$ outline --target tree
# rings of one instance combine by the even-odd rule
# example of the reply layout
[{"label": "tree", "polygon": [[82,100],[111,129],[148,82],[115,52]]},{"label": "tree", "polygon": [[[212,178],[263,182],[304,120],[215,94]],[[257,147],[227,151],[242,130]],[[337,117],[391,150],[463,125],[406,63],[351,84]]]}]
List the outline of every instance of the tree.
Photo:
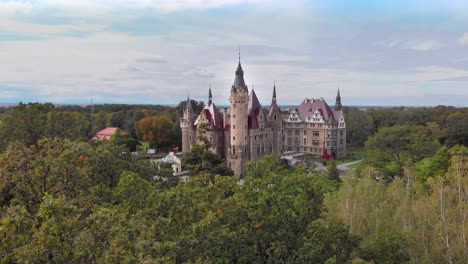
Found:
[{"label": "tree", "polygon": [[172,164],[164,162],[160,162],[156,165],[158,166],[157,173],[158,178],[154,180],[158,183],[155,185],[159,188],[163,188],[163,189],[176,187],[179,182],[179,177],[174,175],[174,170],[173,172]]},{"label": "tree", "polygon": [[204,173],[210,173],[215,175],[228,176],[233,175],[233,171],[227,167],[226,162],[217,155],[213,153],[204,145],[194,145],[190,151],[184,154],[181,161],[183,167],[187,168],[190,170],[199,174]]},{"label": "tree", "polygon": [[374,126],[371,118],[367,112],[357,109],[349,109],[346,114],[346,142],[349,147],[362,148],[367,140],[374,132]]},{"label": "tree", "polygon": [[446,143],[449,148],[455,145],[460,144],[468,147],[468,113],[456,112],[451,114],[447,118],[447,126],[445,132]]},{"label": "tree", "polygon": [[114,201],[122,206],[126,207],[130,213],[135,213],[143,208],[148,205],[147,200],[149,198],[152,191],[152,187],[147,180],[141,178],[138,174],[126,171],[124,171],[121,176],[119,182],[117,186],[113,191]]},{"label": "tree", "polygon": [[151,147],[168,148],[174,145],[174,135],[173,131],[174,127],[174,123],[167,116],[163,115],[158,116],[152,116],[143,118],[139,121],[135,123],[135,129],[139,139],[141,140],[148,141]]},{"label": "tree", "polygon": [[0,124],[0,138],[3,149],[7,147],[10,142],[17,141],[29,145],[36,144],[43,136],[47,126],[47,113],[53,110],[54,106],[51,104],[30,103],[26,104],[21,103],[17,106],[13,107],[11,114],[5,117]]},{"label": "tree", "polygon": [[82,113],[74,112],[67,112],[56,110],[47,113],[46,126],[44,135],[45,137],[66,139],[75,140],[82,140],[86,139],[89,133],[89,122]]},{"label": "tree", "polygon": [[445,175],[450,165],[450,156],[449,150],[446,146],[442,146],[435,154],[434,157],[426,158],[414,164],[416,171],[416,175],[418,179],[424,182],[430,177],[441,177]]},{"label": "tree", "polygon": [[403,175],[403,165],[411,164],[424,158],[432,156],[437,149],[439,145],[437,141],[431,137],[431,135],[427,129],[421,126],[407,125],[409,126],[398,126],[382,128],[367,141],[365,148],[368,153],[365,162],[379,169],[388,176]]},{"label": "tree", "polygon": [[303,239],[302,245],[296,253],[296,261],[299,263],[326,263],[327,260],[332,259],[337,263],[347,263],[351,258],[351,253],[356,250],[359,244],[359,240],[358,237],[351,235],[343,223],[332,220],[328,220],[318,219],[308,225],[306,232]]},{"label": "tree", "polygon": [[465,245],[468,234],[466,219],[468,208],[466,201],[468,194],[468,166],[466,161],[468,156],[468,148],[461,146],[456,146],[448,151],[450,158],[450,164],[445,175],[435,175],[423,183],[413,180],[412,169],[405,168],[404,176],[388,183],[384,183],[368,177],[362,178],[347,177],[343,179],[343,184],[338,192],[326,194],[325,203],[327,210],[327,217],[342,222],[350,227],[351,234],[362,236],[362,242],[358,254],[360,258],[378,263],[399,263],[411,260],[417,263],[465,263],[468,259]]},{"label": "tree", "polygon": [[89,186],[90,180],[88,170],[88,162],[92,153],[91,147],[87,143],[72,142],[67,140],[51,139],[43,139],[38,142],[36,146],[26,146],[20,143],[12,143],[0,157],[0,185],[2,189],[0,200],[3,205],[9,205],[13,199],[26,207],[31,214],[36,210],[42,199],[46,194],[61,195],[70,199],[75,198],[85,192]]},{"label": "tree", "polygon": [[117,127],[122,129],[126,129],[125,128],[127,121],[127,116],[125,112],[123,111],[118,111],[120,112],[116,112],[112,113],[109,123],[111,127]]},{"label": "tree", "polygon": [[327,169],[328,173],[328,175],[329,179],[337,181],[339,180],[339,172],[337,168],[336,161],[337,160],[331,159],[333,160],[329,161]]}]

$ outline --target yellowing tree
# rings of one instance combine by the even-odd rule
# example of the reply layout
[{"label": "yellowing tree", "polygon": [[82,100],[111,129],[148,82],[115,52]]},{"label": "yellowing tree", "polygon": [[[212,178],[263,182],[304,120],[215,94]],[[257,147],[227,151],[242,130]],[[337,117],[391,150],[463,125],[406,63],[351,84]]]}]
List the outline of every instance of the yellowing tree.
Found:
[{"label": "yellowing tree", "polygon": [[157,146],[161,148],[165,148],[170,147],[171,142],[173,142],[173,136],[172,131],[174,123],[168,116],[164,115],[160,115],[156,116],[152,116],[143,118],[135,123],[135,129],[139,140],[148,141],[150,146],[153,147]]}]

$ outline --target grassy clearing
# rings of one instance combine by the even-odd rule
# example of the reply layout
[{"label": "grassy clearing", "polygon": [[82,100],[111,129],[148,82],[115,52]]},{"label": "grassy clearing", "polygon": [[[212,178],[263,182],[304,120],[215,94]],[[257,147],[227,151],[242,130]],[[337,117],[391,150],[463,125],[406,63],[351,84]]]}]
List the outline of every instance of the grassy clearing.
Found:
[{"label": "grassy clearing", "polygon": [[359,169],[363,169],[365,165],[364,164],[362,161],[361,162],[354,164],[353,164],[349,166],[350,168]]},{"label": "grassy clearing", "polygon": [[362,159],[366,156],[366,152],[362,150],[354,150],[349,152],[346,158],[337,160],[337,165],[354,161]]}]

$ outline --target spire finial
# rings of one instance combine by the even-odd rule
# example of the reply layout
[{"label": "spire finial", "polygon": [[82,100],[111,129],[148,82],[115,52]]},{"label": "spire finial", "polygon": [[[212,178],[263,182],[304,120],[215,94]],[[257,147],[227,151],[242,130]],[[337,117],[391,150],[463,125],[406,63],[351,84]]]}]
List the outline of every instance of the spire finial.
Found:
[{"label": "spire finial", "polygon": [[209,90],[208,101],[208,105],[211,105],[212,101],[212,96],[211,87],[211,83],[209,83]]},{"label": "spire finial", "polygon": [[185,111],[190,112],[190,113],[193,112],[193,111],[191,103],[189,91],[187,93],[187,99],[185,109]]},{"label": "spire finial", "polygon": [[240,50],[240,44],[238,47],[238,55],[239,65],[240,63],[240,57],[241,59]]},{"label": "spire finial", "polygon": [[276,102],[276,82],[274,79],[274,85],[273,90],[272,101],[275,102]]}]

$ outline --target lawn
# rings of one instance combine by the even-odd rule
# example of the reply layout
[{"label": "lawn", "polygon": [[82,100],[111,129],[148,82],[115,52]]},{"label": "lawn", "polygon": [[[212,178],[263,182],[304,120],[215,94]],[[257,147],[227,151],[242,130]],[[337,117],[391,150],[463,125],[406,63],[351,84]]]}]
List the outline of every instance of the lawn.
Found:
[{"label": "lawn", "polygon": [[349,166],[350,168],[357,169],[363,169],[365,165],[364,164],[363,162],[358,162],[360,163],[353,164]]},{"label": "lawn", "polygon": [[[363,150],[356,150],[354,151],[350,151],[346,157],[342,159],[337,160],[337,164],[341,164],[350,162],[362,159],[366,156],[366,152]],[[359,162],[358,164],[360,164]]]}]

